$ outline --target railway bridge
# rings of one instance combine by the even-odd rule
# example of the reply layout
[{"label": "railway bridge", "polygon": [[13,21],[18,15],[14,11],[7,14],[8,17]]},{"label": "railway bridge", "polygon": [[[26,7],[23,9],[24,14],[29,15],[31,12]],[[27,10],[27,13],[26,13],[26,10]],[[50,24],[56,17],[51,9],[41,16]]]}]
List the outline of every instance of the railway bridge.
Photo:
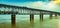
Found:
[{"label": "railway bridge", "polygon": [[60,15],[60,12],[49,11],[47,10],[37,9],[25,7],[16,6],[12,5],[2,4],[0,4],[0,14],[11,14],[11,23],[13,24],[17,23],[15,22],[16,20],[16,14],[21,15],[30,15],[30,22],[34,22],[34,15],[39,15],[40,16],[40,20],[43,21],[43,15],[51,15],[49,16],[51,20],[54,13],[55,17],[57,17],[57,15]]}]

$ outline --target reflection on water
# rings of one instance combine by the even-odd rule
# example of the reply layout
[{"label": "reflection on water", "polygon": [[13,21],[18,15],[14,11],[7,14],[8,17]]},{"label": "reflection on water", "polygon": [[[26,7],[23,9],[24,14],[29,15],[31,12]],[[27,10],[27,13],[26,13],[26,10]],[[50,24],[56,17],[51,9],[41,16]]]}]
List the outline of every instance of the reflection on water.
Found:
[{"label": "reflection on water", "polygon": [[52,19],[49,19],[49,15],[44,15],[44,19],[45,20],[41,21],[40,22],[39,15],[35,15],[34,19],[34,23],[32,22],[30,22],[29,15],[17,15],[16,18],[16,24],[12,25],[11,22],[11,15],[0,15],[0,28],[60,28],[60,22],[59,15],[57,19],[55,19],[56,17],[54,15]]}]

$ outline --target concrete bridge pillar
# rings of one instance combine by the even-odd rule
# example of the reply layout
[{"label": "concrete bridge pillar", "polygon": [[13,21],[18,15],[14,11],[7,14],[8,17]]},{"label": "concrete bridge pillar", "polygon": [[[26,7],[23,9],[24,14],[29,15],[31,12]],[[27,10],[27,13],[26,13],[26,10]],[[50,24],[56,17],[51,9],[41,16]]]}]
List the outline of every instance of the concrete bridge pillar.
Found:
[{"label": "concrete bridge pillar", "polygon": [[55,19],[57,19],[57,14],[55,14]]},{"label": "concrete bridge pillar", "polygon": [[50,19],[52,19],[53,15],[54,14],[50,14]]},{"label": "concrete bridge pillar", "polygon": [[13,13],[11,16],[11,24],[14,25],[15,25],[16,21],[15,23],[16,17],[15,13],[14,15]]},{"label": "concrete bridge pillar", "polygon": [[40,21],[43,21],[43,14],[40,14]]},{"label": "concrete bridge pillar", "polygon": [[30,14],[30,23],[34,23],[34,14]]}]

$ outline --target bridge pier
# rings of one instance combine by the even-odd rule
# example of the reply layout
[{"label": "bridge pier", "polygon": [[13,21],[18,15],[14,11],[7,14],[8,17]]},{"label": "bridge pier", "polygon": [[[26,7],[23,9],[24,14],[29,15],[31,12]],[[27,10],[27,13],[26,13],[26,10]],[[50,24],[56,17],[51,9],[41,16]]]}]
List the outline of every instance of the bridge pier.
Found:
[{"label": "bridge pier", "polygon": [[15,25],[16,21],[15,23],[16,17],[15,13],[14,15],[13,13],[11,16],[11,24],[14,25]]},{"label": "bridge pier", "polygon": [[57,14],[55,14],[55,19],[57,19]]},{"label": "bridge pier", "polygon": [[40,14],[40,21],[43,21],[43,14]]},{"label": "bridge pier", "polygon": [[30,14],[30,23],[34,23],[34,14]]},{"label": "bridge pier", "polygon": [[50,14],[50,19],[52,19],[53,15],[54,14]]}]

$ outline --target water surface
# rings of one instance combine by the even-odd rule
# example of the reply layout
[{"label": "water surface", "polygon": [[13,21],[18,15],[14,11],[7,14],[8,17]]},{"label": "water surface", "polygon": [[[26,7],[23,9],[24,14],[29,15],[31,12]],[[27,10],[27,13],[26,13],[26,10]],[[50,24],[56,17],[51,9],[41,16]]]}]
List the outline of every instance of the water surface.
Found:
[{"label": "water surface", "polygon": [[31,24],[30,22],[30,18],[29,17],[31,16],[27,15],[16,15],[16,22],[15,26],[12,27],[11,22],[11,15],[0,15],[0,28],[60,28],[59,25],[60,27],[60,21],[59,17],[60,17],[59,15],[56,19],[54,15],[52,19],[49,18],[49,15],[44,15],[44,19],[42,23],[41,20],[40,22],[39,15],[35,15],[34,18],[34,23]]}]

